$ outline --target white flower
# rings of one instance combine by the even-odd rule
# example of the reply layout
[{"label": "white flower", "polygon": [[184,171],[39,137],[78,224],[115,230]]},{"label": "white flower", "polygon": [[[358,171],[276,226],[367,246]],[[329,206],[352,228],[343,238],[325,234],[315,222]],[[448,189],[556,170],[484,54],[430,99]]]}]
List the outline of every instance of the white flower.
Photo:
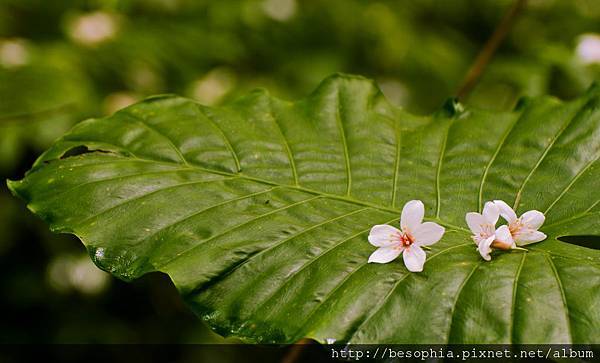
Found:
[{"label": "white flower", "polygon": [[422,223],[424,215],[424,204],[419,200],[413,200],[406,203],[402,210],[400,222],[401,230],[388,225],[377,225],[373,226],[368,237],[369,242],[373,245],[379,248],[370,255],[368,262],[383,263],[387,263],[395,259],[402,253],[405,266],[411,272],[421,272],[427,256],[421,247],[431,245],[439,241],[446,230],[441,226],[432,222],[428,222]]},{"label": "white flower", "polygon": [[498,208],[502,217],[509,223],[506,229],[507,229],[509,233],[505,233],[501,236],[497,236],[497,238],[500,242],[507,243],[516,243],[516,245],[521,246],[527,245],[533,243],[539,242],[546,239],[546,235],[538,230],[544,222],[545,218],[544,214],[536,210],[527,211],[518,218],[514,210],[503,201],[499,200],[495,200],[494,203]]},{"label": "white flower", "polygon": [[487,261],[491,260],[490,254],[492,250],[492,246],[496,238],[496,233],[495,226],[499,218],[500,212],[498,207],[493,202],[486,202],[482,214],[474,212],[467,213],[465,218],[468,226],[473,233],[472,239],[473,239],[481,256]]},{"label": "white flower", "polygon": [[113,15],[107,12],[100,11],[96,11],[79,16],[70,24],[68,29],[70,37],[75,41],[83,45],[91,46],[99,44],[112,38],[116,35],[118,26],[118,19]]}]

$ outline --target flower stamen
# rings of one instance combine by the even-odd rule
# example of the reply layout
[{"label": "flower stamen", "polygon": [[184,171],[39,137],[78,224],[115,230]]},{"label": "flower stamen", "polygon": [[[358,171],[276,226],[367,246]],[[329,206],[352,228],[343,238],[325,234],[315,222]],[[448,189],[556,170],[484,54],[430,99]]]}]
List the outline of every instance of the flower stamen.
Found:
[{"label": "flower stamen", "polygon": [[415,241],[414,237],[409,233],[407,231],[400,236],[400,241],[402,245],[407,247],[414,243]]}]

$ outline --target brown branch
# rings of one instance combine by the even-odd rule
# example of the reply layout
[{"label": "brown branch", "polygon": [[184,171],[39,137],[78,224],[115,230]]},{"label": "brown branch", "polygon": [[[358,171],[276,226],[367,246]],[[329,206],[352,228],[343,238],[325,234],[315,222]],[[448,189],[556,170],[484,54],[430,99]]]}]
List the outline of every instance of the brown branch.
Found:
[{"label": "brown branch", "polygon": [[466,97],[473,88],[481,76],[486,67],[489,63],[500,45],[512,27],[517,17],[525,6],[527,0],[516,0],[503,17],[491,36],[486,42],[474,61],[457,91],[456,95],[458,99],[462,99]]},{"label": "brown branch", "polygon": [[283,358],[281,363],[296,363],[300,361],[301,354],[305,349],[307,345],[313,344],[312,340],[307,338],[303,338],[294,344]]}]

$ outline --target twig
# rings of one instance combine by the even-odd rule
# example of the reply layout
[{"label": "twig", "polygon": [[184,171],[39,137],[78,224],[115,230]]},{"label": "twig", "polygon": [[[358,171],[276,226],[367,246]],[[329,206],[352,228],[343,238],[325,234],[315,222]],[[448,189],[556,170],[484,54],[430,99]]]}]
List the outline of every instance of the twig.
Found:
[{"label": "twig", "polygon": [[307,338],[302,338],[297,342],[293,345],[291,347],[288,353],[282,359],[281,363],[296,363],[300,361],[299,359],[303,351],[307,345],[313,344],[313,341]]},{"label": "twig", "polygon": [[525,6],[527,0],[516,0],[499,23],[491,36],[486,42],[474,61],[457,91],[456,95],[458,99],[464,99],[473,88],[481,76],[484,70],[490,61],[500,45],[512,27],[517,17]]},{"label": "twig", "polygon": [[75,103],[66,103],[54,107],[42,110],[35,111],[27,113],[20,113],[16,114],[4,115],[0,116],[0,122],[5,122],[7,123],[25,119],[34,121],[42,118],[56,114],[59,114],[64,112],[75,107]]}]

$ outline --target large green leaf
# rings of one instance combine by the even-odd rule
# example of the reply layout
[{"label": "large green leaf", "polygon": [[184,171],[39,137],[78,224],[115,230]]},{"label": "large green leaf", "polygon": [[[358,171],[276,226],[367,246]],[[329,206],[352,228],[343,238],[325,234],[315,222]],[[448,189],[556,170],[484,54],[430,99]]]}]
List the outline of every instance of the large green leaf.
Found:
[{"label": "large green leaf", "polygon": [[[495,113],[466,109],[452,102],[432,117],[415,117],[391,106],[369,80],[349,76],[335,76],[324,81],[309,97],[296,103],[284,102],[260,90],[223,108],[207,108],[187,99],[168,96],[153,98],[123,110],[110,117],[82,122],[45,152],[23,180],[9,183],[13,192],[26,200],[30,209],[48,222],[53,230],[75,234],[85,243],[96,265],[120,278],[130,280],[152,271],[167,272],[191,308],[218,333],[264,342],[292,342],[302,337],[355,342],[467,343],[600,342],[600,251],[558,241],[558,236],[589,236],[591,244],[600,233],[599,218],[600,88],[595,87],[579,99],[565,104],[549,97],[522,102],[513,113]],[[464,225],[465,212],[481,209],[483,201],[499,198],[516,205],[518,213],[534,208],[546,212],[545,241],[530,247],[529,252],[496,253],[491,263],[482,261]],[[401,262],[367,265],[367,258],[374,249],[365,238],[373,224],[397,223],[402,205],[413,198],[425,201],[426,217],[446,226],[447,232],[440,242],[432,246],[423,273],[409,273]]]}]

